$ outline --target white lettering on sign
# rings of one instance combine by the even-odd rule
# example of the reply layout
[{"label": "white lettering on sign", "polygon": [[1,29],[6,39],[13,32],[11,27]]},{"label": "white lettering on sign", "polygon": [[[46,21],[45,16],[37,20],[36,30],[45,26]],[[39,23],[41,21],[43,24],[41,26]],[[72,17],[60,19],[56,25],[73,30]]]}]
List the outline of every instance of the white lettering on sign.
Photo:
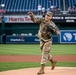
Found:
[{"label": "white lettering on sign", "polygon": [[15,39],[11,38],[10,41],[24,41],[24,39]]},{"label": "white lettering on sign", "polygon": [[76,22],[73,20],[66,20],[66,22]]},{"label": "white lettering on sign", "polygon": [[53,19],[62,19],[59,17],[53,17]]},{"label": "white lettering on sign", "polygon": [[41,41],[39,39],[35,39],[35,41]]},{"label": "white lettering on sign", "polygon": [[53,17],[53,19],[64,19],[64,17]]},{"label": "white lettering on sign", "polygon": [[76,17],[65,17],[65,19],[76,19]]},{"label": "white lettering on sign", "polygon": [[75,41],[76,39],[76,33],[73,33],[74,37],[75,35]]}]

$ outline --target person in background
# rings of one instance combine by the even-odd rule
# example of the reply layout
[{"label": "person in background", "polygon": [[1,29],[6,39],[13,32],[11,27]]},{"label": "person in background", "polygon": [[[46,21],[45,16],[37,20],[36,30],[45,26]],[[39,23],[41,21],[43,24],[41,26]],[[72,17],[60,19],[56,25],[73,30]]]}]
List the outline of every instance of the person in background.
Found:
[{"label": "person in background", "polygon": [[42,12],[43,18],[45,15],[45,9],[46,8],[42,7]]},{"label": "person in background", "polygon": [[41,4],[38,4],[38,15],[41,15],[42,8]]}]

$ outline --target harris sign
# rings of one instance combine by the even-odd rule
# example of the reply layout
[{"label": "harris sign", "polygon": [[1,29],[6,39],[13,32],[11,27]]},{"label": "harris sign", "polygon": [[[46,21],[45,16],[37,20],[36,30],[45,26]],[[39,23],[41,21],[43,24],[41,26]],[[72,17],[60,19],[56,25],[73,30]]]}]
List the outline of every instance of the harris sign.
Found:
[{"label": "harris sign", "polygon": [[[12,16],[6,16],[4,17],[4,21],[7,23],[34,23],[30,20],[32,19],[27,15],[22,15],[16,16],[18,15],[14,16],[16,15]],[[75,15],[71,16],[66,16],[68,15],[62,16],[64,15],[59,15],[57,16],[53,16],[52,20],[57,23],[64,23],[62,22],[67,23],[76,23],[76,16]],[[36,18],[42,18],[42,16],[39,16],[35,15]]]}]

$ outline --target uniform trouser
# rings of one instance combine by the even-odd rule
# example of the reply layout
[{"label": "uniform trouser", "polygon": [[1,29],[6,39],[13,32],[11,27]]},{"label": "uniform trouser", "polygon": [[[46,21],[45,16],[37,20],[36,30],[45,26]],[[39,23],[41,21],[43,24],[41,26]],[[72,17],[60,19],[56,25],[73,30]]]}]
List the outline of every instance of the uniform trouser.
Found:
[{"label": "uniform trouser", "polygon": [[52,41],[46,41],[48,42],[40,41],[40,46],[42,53],[41,64],[45,64],[47,61],[48,60],[52,59],[52,55],[50,53],[51,48],[52,44]]}]

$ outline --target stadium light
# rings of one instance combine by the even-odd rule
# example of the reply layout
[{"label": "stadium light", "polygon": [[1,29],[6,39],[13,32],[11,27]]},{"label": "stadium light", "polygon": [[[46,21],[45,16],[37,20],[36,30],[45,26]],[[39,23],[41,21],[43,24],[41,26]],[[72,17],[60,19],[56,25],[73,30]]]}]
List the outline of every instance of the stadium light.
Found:
[{"label": "stadium light", "polygon": [[[2,18],[1,22],[2,20],[2,39],[6,36],[4,31],[5,23],[4,19],[5,9],[4,10],[5,4],[1,4],[0,6],[2,7],[1,14],[2,15],[1,20]],[[4,39],[2,42],[5,43]]]},{"label": "stadium light", "polygon": [[1,7],[5,7],[5,4],[1,4]]}]

